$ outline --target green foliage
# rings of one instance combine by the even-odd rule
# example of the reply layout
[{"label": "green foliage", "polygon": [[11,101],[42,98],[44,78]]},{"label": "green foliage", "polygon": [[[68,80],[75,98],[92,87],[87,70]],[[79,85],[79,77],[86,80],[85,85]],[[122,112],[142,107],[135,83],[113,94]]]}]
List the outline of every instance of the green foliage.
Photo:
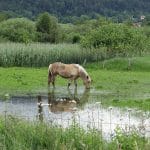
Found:
[{"label": "green foliage", "polygon": [[116,136],[114,138],[115,141],[118,142],[119,147],[123,150],[135,150],[141,148],[139,149],[143,148],[141,149],[147,149],[145,148],[149,145],[145,146],[145,139],[146,138],[142,137],[139,136],[137,131],[135,130],[136,131],[131,131],[131,133],[127,133],[119,128],[117,128],[116,131]]},{"label": "green foliage", "polygon": [[[85,60],[89,62],[96,60],[97,58],[96,56],[98,55],[97,51],[88,49],[81,49],[79,45],[75,44],[56,44],[58,45],[52,44],[42,44],[38,43],[32,44],[27,44],[27,45],[16,43],[0,43],[0,66],[6,66],[4,67],[11,66],[30,66],[34,67],[47,66],[52,62],[61,61],[67,63],[78,63],[82,64]],[[93,55],[90,54],[92,53]]]},{"label": "green foliage", "polygon": [[141,137],[136,132],[127,135],[118,129],[116,130],[116,134],[113,141],[107,141],[101,137],[101,133],[95,129],[93,129],[86,131],[77,125],[73,125],[68,128],[64,129],[60,127],[49,125],[42,123],[35,122],[33,123],[25,121],[10,116],[5,118],[1,117],[0,118],[0,131],[1,139],[0,143],[3,148],[9,150],[14,150],[18,149],[26,150],[33,149],[40,150],[45,149],[43,150],[55,149],[59,150],[66,149],[70,150],[73,149],[100,150],[108,150],[106,149],[116,150],[121,144],[121,149],[126,150],[126,149],[130,150],[141,149],[145,150],[149,145],[148,140]]},{"label": "green foliage", "polygon": [[129,71],[128,66],[129,68],[129,59],[130,61],[130,71],[137,71],[150,72],[150,60],[149,62],[150,56],[145,56],[143,57],[135,57],[128,59],[130,58],[122,57],[124,58],[120,57],[118,59],[118,57],[102,61],[94,63],[91,63],[87,65],[89,68],[102,69],[110,70],[121,71]]},{"label": "green foliage", "polygon": [[141,31],[140,29],[131,28],[122,24],[107,24],[109,25],[104,25],[95,30],[93,30],[84,37],[81,41],[81,45],[84,47],[93,48],[91,47],[98,48],[98,49],[106,46],[108,55],[112,56],[113,55],[119,54],[123,55],[136,54],[140,54],[148,47],[146,47],[148,39],[146,37]]},{"label": "green foliage", "polygon": [[91,31],[92,29],[96,29],[101,26],[104,25],[109,24],[111,21],[105,18],[101,17],[100,17],[96,19],[87,20],[76,22],[76,24],[60,24],[62,31],[61,29],[61,33],[63,36],[63,41],[69,43],[76,43],[80,42],[81,38]]},{"label": "green foliage", "polygon": [[38,34],[38,41],[43,42],[47,42],[56,43],[58,40],[58,22],[56,18],[56,17],[50,15],[50,14],[46,12],[44,13],[39,15],[38,19],[37,20],[36,26]]},{"label": "green foliage", "polygon": [[79,20],[81,20],[91,18],[96,18],[98,13],[104,16],[115,18],[116,21],[121,21],[125,19],[130,16],[133,16],[138,17],[142,14],[146,15],[150,13],[150,1],[148,0],[131,0],[133,1],[125,0],[85,0],[74,0],[76,1],[70,0],[56,0],[58,1],[50,0],[40,0],[36,1],[32,0],[21,0],[23,1],[15,0],[1,0],[0,3],[0,10],[3,11],[10,11],[20,15],[32,18],[38,15],[39,13],[47,11],[51,14],[55,14],[57,16],[64,22],[70,22],[70,21],[74,22],[74,20],[80,16],[81,16]]},{"label": "green foliage", "polygon": [[0,23],[0,37],[4,38],[10,41],[16,42],[20,42],[27,43],[31,41],[34,41],[35,37],[35,26],[33,22],[27,19],[23,18],[18,18],[14,19],[9,19]]},{"label": "green foliage", "polygon": [[73,37],[72,41],[73,45],[75,43],[79,43],[79,42],[81,38],[79,34],[75,34]]}]

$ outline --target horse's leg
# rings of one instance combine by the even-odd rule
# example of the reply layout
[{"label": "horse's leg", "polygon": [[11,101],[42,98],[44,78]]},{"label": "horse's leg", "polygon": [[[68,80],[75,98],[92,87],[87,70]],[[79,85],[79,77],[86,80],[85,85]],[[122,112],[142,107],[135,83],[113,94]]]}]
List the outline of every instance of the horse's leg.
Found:
[{"label": "horse's leg", "polygon": [[52,84],[55,89],[55,76],[53,76],[52,80]]},{"label": "horse's leg", "polygon": [[50,86],[50,83],[51,81],[48,76],[48,86]]},{"label": "horse's leg", "polygon": [[77,82],[78,81],[74,80],[74,84],[77,89]]},{"label": "horse's leg", "polygon": [[72,80],[69,80],[68,84],[68,88],[69,88],[72,82]]}]

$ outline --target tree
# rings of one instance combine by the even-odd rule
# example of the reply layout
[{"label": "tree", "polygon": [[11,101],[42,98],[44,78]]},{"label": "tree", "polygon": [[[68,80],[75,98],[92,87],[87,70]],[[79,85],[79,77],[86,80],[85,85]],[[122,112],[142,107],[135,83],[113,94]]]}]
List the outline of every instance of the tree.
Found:
[{"label": "tree", "polygon": [[56,17],[50,15],[50,14],[46,12],[41,14],[40,14],[37,20],[36,26],[38,34],[38,41],[42,42],[46,42],[55,43],[58,41],[58,21]]},{"label": "tree", "polygon": [[134,54],[138,53],[141,54],[141,52],[145,50],[145,45],[147,45],[146,41],[147,43],[146,37],[140,29],[138,29],[121,24],[107,24],[109,25],[104,25],[95,30],[95,29],[85,35],[85,36],[81,41],[82,46],[85,47],[90,47],[99,49],[104,47],[107,48],[108,55],[112,56],[113,55],[119,54],[124,55]]},{"label": "tree", "polygon": [[36,29],[35,31],[35,26],[34,22],[31,21],[27,19],[23,18],[17,18],[13,19],[9,19],[0,23],[0,37],[6,39],[10,41],[17,42],[22,42],[27,43],[35,40],[35,35]]}]

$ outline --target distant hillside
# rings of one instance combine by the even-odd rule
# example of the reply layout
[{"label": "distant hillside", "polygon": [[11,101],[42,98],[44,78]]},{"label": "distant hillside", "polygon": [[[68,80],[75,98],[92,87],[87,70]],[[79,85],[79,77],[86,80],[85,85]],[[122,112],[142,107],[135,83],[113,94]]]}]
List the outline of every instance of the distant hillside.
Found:
[{"label": "distant hillside", "polygon": [[42,12],[46,11],[52,14],[54,14],[58,17],[63,20],[65,18],[69,16],[77,16],[86,15],[91,17],[95,17],[98,14],[105,16],[112,17],[120,17],[131,16],[131,15],[136,17],[142,15],[150,14],[150,0],[0,0],[0,11],[4,11],[12,13],[16,15],[25,16],[31,18],[35,17],[38,14]]}]

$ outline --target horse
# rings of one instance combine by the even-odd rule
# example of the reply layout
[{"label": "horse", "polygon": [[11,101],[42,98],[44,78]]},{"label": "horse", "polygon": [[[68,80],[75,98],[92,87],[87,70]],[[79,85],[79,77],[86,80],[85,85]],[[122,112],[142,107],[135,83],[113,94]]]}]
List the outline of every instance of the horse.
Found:
[{"label": "horse", "polygon": [[54,88],[55,86],[55,79],[57,75],[61,76],[61,77],[69,80],[68,84],[68,88],[69,88],[72,82],[73,80],[76,88],[77,86],[77,81],[75,81],[79,78],[81,78],[83,81],[83,83],[87,89],[90,88],[91,80],[90,76],[88,74],[86,71],[81,65],[77,64],[65,64],[61,62],[57,62],[50,64],[48,68],[48,86],[49,84],[49,87],[51,82]]}]

